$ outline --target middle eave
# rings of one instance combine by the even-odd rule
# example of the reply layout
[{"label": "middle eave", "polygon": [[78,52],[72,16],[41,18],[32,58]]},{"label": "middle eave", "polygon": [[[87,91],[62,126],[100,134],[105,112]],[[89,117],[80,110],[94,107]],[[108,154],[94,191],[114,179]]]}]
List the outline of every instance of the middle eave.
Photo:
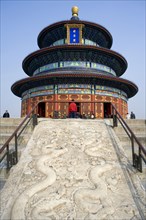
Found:
[{"label": "middle eave", "polygon": [[105,65],[111,68],[116,72],[117,76],[121,76],[126,70],[128,65],[126,60],[123,56],[116,52],[105,48],[95,46],[83,45],[68,45],[64,44],[66,45],[47,47],[49,48],[44,48],[40,50],[34,52],[27,56],[24,60],[22,64],[23,69],[28,76],[32,76],[34,71],[39,68],[50,63],[52,63],[60,61],[86,61],[98,63],[104,65]]}]

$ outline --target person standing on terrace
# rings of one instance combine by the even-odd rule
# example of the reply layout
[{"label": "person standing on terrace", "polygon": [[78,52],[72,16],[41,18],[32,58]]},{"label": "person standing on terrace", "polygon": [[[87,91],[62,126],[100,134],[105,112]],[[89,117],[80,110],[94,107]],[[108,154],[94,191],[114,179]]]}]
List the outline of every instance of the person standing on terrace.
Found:
[{"label": "person standing on terrace", "polygon": [[69,118],[76,118],[77,108],[77,106],[75,102],[74,103],[74,99],[72,99],[72,101],[69,106]]}]

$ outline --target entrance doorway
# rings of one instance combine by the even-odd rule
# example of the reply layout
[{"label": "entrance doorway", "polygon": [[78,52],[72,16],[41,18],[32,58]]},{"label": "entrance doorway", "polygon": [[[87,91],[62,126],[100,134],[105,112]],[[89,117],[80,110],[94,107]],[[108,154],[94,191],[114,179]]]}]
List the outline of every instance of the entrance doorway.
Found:
[{"label": "entrance doorway", "polygon": [[82,103],[76,102],[75,102],[77,106],[77,117],[80,117],[81,115],[81,106],[80,108],[81,104]]},{"label": "entrance doorway", "polygon": [[77,108],[77,112],[81,113],[80,112],[80,103],[76,102]]},{"label": "entrance doorway", "polygon": [[104,118],[111,118],[112,114],[111,116],[111,103],[104,103]]},{"label": "entrance doorway", "polygon": [[45,117],[46,107],[46,103],[44,102],[42,102],[38,104],[38,111],[39,117]]}]

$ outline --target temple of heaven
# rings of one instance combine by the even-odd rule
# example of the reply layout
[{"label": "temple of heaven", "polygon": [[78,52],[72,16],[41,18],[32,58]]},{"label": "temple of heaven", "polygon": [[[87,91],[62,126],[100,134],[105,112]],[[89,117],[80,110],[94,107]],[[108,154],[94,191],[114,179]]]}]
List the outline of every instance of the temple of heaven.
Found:
[{"label": "temple of heaven", "polygon": [[80,20],[78,16],[78,7],[74,6],[72,9],[72,16],[70,20],[59,21],[48,26],[42,30],[38,36],[37,42],[40,49],[30,54],[23,60],[22,67],[28,77],[14,83],[11,88],[13,93],[22,99],[21,118],[28,114],[33,107],[38,103],[35,113],[42,117],[53,117],[56,113],[59,117],[68,116],[68,106],[73,98],[77,105],[78,115],[82,116],[83,114],[89,116],[92,112],[98,118],[111,117],[111,103],[115,105],[120,114],[125,118],[128,111],[128,99],[134,96],[138,91],[138,87],[131,81],[120,78],[126,70],[128,65],[126,59],[120,54],[110,49],[112,45],[113,40],[111,35],[107,29],[100,25],[89,21]]}]

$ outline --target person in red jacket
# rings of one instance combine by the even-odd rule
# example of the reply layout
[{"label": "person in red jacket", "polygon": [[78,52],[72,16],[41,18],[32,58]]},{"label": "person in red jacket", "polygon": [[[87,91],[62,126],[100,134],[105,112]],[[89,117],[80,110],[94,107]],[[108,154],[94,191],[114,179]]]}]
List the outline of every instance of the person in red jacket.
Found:
[{"label": "person in red jacket", "polygon": [[75,102],[74,103],[74,99],[73,99],[69,106],[69,117],[72,118],[76,118],[77,108],[77,106]]}]

